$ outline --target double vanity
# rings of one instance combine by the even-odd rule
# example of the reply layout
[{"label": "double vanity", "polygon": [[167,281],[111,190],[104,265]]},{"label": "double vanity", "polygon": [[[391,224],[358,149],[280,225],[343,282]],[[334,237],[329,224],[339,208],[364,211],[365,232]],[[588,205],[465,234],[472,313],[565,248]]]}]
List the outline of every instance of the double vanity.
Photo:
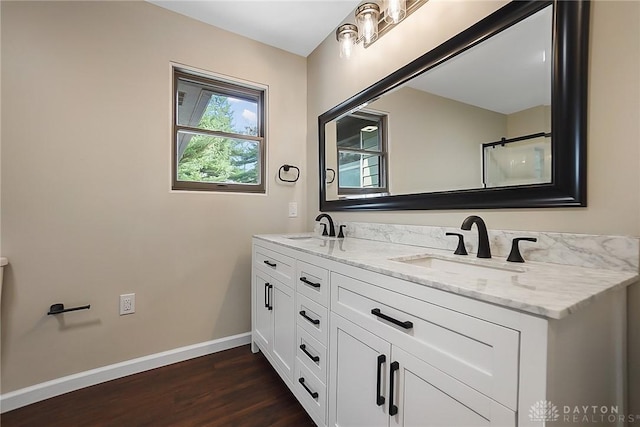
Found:
[{"label": "double vanity", "polygon": [[[261,350],[318,426],[522,426],[577,425],[565,409],[580,405],[600,405],[624,413],[626,389],[626,286],[638,280],[638,238],[537,233],[488,232],[493,258],[478,258],[475,254],[453,255],[457,242],[445,233],[461,232],[452,228],[347,223],[347,238],[322,236],[318,233],[290,235],[260,235],[253,238],[252,298],[252,351]],[[538,243],[523,245],[524,264],[505,261],[514,237],[538,238]],[[475,230],[464,232],[470,252],[477,252]],[[596,425],[625,425],[617,419],[605,419]]]},{"label": "double vanity", "polygon": [[[626,287],[637,281],[640,253],[638,238],[487,230],[478,216],[464,220],[461,229],[360,223],[342,224],[337,230],[331,222],[318,233],[299,235],[263,235],[254,237],[252,277],[252,350],[261,350],[319,427],[427,426],[624,426],[626,422]],[[318,116],[320,211],[499,209],[587,206],[587,127],[590,1],[544,1],[510,2],[418,58]],[[523,57],[525,31],[537,44]],[[539,57],[543,60],[510,66],[512,59]],[[527,76],[539,76],[510,87],[506,84]],[[455,94],[437,91],[446,86],[457,89]],[[509,107],[494,104],[499,98],[508,102]],[[475,78],[491,75],[491,82]]]}]

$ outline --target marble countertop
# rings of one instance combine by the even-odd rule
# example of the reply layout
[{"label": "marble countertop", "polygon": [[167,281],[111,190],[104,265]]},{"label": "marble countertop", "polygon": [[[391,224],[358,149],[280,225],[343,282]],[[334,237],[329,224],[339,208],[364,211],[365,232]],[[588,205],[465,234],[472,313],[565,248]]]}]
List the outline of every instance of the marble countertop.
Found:
[{"label": "marble countertop", "polygon": [[[511,263],[499,258],[481,259],[472,254],[465,256],[455,256],[450,251],[347,237],[343,239],[321,237],[312,233],[289,235],[256,235],[255,238],[346,264],[483,301],[553,319],[560,319],[587,305],[599,296],[605,293],[628,286],[638,280],[638,273],[537,262]],[[418,259],[426,256],[445,261],[442,268],[430,268],[405,262]],[[446,261],[461,263],[458,270],[456,265]]]},{"label": "marble countertop", "polygon": [[4,257],[0,257],[0,267],[4,266],[8,264],[8,259]]}]

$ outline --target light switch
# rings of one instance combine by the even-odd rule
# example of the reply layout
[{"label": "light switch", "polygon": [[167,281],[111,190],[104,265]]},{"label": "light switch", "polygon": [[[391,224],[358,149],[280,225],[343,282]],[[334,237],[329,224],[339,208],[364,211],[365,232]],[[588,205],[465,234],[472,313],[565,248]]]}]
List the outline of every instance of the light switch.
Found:
[{"label": "light switch", "polygon": [[288,207],[288,215],[290,218],[294,218],[298,216],[298,207],[297,202],[289,202]]}]

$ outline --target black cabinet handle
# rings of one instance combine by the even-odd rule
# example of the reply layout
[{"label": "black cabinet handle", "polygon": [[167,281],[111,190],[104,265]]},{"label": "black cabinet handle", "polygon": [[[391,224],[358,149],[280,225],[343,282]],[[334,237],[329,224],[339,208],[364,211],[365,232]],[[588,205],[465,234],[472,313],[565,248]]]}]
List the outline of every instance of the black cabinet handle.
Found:
[{"label": "black cabinet handle", "polygon": [[400,321],[396,319],[382,313],[381,313],[380,309],[376,308],[375,308],[371,310],[371,314],[381,318],[401,327],[405,329],[412,329],[414,324],[410,321]]},{"label": "black cabinet handle", "polygon": [[269,308],[269,299],[268,295],[269,287],[270,286],[269,283],[265,283],[264,296],[264,304],[265,308]]},{"label": "black cabinet handle", "polygon": [[320,288],[321,286],[321,284],[319,283],[315,283],[310,281],[305,277],[300,277],[300,279],[299,280],[306,284],[307,284],[315,288]]},{"label": "black cabinet handle", "polygon": [[395,371],[399,370],[399,364],[397,361],[391,363],[390,368],[390,389],[389,393],[390,399],[389,413],[392,417],[398,413],[398,407],[394,403],[394,380],[395,376],[394,375]]},{"label": "black cabinet handle", "polygon": [[300,377],[298,381],[305,389],[311,396],[313,399],[317,400],[317,399],[319,395],[318,393],[310,390],[305,383],[305,382],[304,378]]},{"label": "black cabinet handle", "polygon": [[321,324],[319,319],[314,319],[310,317],[307,315],[305,310],[303,310],[299,312],[300,315],[308,321],[315,325]]},{"label": "black cabinet handle", "polygon": [[274,268],[278,265],[275,263],[273,263],[267,260],[262,261],[267,265],[273,268]]},{"label": "black cabinet handle", "polygon": [[272,301],[272,293],[273,285],[267,284],[268,286],[268,310],[273,310]]},{"label": "black cabinet handle", "polygon": [[319,362],[320,358],[319,356],[314,356],[306,350],[306,345],[304,344],[302,344],[298,347],[314,362]]},{"label": "black cabinet handle", "polygon": [[381,407],[385,402],[385,397],[381,393],[382,366],[386,361],[386,355],[379,355],[377,359],[377,365],[376,398],[376,404]]}]

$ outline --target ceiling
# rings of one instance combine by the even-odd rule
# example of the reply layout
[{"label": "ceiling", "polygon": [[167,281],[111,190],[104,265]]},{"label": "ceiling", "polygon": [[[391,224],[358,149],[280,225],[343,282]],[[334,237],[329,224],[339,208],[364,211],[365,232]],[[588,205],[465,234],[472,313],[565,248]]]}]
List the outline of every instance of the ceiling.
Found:
[{"label": "ceiling", "polygon": [[552,6],[548,6],[544,9],[489,39],[478,46],[467,51],[412,80],[407,86],[503,114],[510,114],[540,105],[551,105],[552,22],[553,14]]},{"label": "ceiling", "polygon": [[355,8],[361,2],[358,0],[221,0],[199,0],[195,1],[167,0],[146,0],[151,3],[220,28],[305,57],[309,55]]}]

